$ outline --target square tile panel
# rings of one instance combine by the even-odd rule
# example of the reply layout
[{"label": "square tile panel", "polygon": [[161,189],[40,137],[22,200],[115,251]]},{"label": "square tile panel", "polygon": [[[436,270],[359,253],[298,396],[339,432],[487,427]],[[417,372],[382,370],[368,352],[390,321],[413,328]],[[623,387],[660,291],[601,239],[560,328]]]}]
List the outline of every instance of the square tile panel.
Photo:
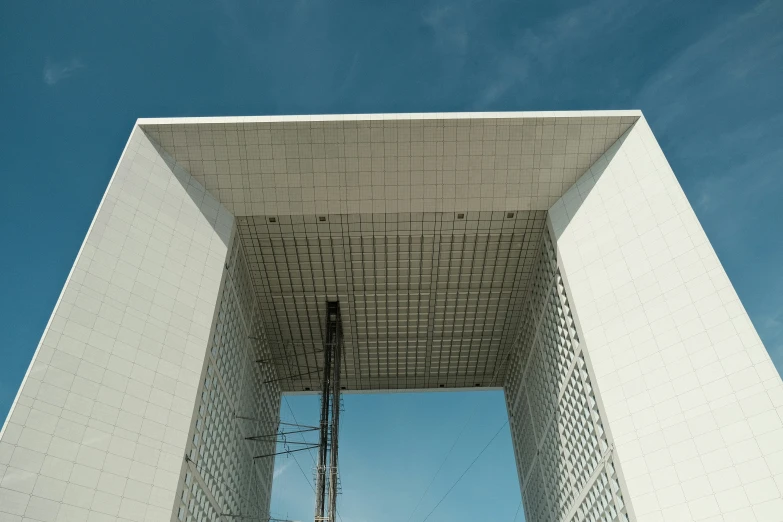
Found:
[{"label": "square tile panel", "polygon": [[601,112],[528,113],[399,114],[237,118],[139,120],[140,127],[227,208],[236,216],[432,212],[546,210],[640,117],[638,111]]}]

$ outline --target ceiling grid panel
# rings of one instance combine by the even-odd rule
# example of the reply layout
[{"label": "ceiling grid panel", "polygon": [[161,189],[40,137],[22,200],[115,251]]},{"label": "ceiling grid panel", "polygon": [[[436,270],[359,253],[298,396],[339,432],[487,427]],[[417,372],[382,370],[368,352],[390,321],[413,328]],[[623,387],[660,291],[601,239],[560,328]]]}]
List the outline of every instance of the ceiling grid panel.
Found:
[{"label": "ceiling grid panel", "polygon": [[326,299],[339,298],[344,312],[344,383],[348,390],[412,389],[497,386],[501,380],[525,304],[535,250],[544,229],[547,209],[639,118],[638,112],[531,113],[431,114],[139,120],[143,131],[235,216],[264,326],[273,346],[274,360],[285,391],[310,391],[318,389]]}]

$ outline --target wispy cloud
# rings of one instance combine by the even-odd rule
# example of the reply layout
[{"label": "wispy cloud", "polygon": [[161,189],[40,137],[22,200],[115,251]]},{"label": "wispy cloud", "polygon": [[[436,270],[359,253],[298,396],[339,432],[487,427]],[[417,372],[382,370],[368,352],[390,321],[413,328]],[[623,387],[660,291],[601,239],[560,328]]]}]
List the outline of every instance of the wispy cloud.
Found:
[{"label": "wispy cloud", "polygon": [[[676,54],[647,80],[644,86],[640,89],[637,101],[640,106],[656,107],[658,115],[655,122],[657,133],[663,133],[673,124],[680,126],[688,116],[691,120],[695,113],[710,112],[724,121],[732,115],[727,112],[717,112],[713,109],[721,106],[727,109],[745,105],[752,105],[755,101],[745,99],[749,90],[748,82],[763,75],[768,80],[772,77],[783,78],[783,74],[776,66],[783,57],[783,33],[774,29],[783,21],[783,6],[778,2],[763,1],[742,14],[716,26]],[[779,94],[760,91],[762,84],[779,85],[778,81],[757,82],[758,87],[752,90],[759,96],[775,101]]]},{"label": "wispy cloud", "polygon": [[73,58],[68,61],[56,62],[47,59],[43,71],[43,79],[46,84],[51,86],[56,84],[62,80],[73,75],[76,71],[85,67],[83,63],[78,58]]},{"label": "wispy cloud", "polygon": [[[485,24],[486,3],[466,1],[447,5],[438,2],[429,5],[421,14],[424,25],[432,30],[436,49],[459,66],[469,65],[472,71],[478,62],[483,69],[473,105],[480,111],[496,103],[517,89],[524,89],[529,96],[534,91],[551,95],[552,86],[547,86],[547,81],[553,81],[559,72],[581,62],[586,51],[594,48],[594,42],[603,42],[619,28],[626,26],[631,18],[637,15],[645,3],[626,0],[594,0],[551,17],[535,21],[532,25],[525,26],[523,18],[511,41],[493,36],[494,27]],[[467,56],[468,60],[458,60]]]},{"label": "wispy cloud", "polygon": [[442,4],[433,5],[425,9],[421,16],[424,25],[433,31],[436,43],[451,53],[463,54],[467,49],[469,41],[469,32],[468,25],[472,17],[472,1],[444,5]]},{"label": "wispy cloud", "polygon": [[783,334],[783,309],[777,311],[774,315],[770,315],[764,318],[764,325],[769,328],[777,330],[779,333]]},{"label": "wispy cloud", "polygon": [[543,20],[522,31],[510,47],[498,50],[494,70],[487,78],[487,83],[476,102],[479,109],[493,104],[515,88],[536,88],[550,93],[552,87],[546,83],[555,81],[560,72],[590,59],[584,53],[594,52],[598,43],[605,42],[620,28],[627,26],[645,6],[645,2],[630,2],[626,0],[594,0]]},{"label": "wispy cloud", "polygon": [[289,468],[292,462],[292,461],[289,460],[287,461],[281,465],[276,467],[273,473],[273,478],[277,479],[280,476]]},{"label": "wispy cloud", "polygon": [[771,357],[779,372],[783,375],[783,306],[761,317],[760,324],[756,325],[763,334],[765,345]]},{"label": "wispy cloud", "polygon": [[360,57],[360,53],[356,51],[353,56],[350,66],[345,74],[341,84],[337,90],[338,93],[342,95],[354,81],[356,77],[357,71],[359,68]]},{"label": "wispy cloud", "polygon": [[[779,189],[780,165],[783,154],[778,142],[783,132],[783,112],[775,108],[778,94],[762,88],[764,84],[779,85],[783,78],[779,65],[783,59],[783,34],[770,28],[783,21],[783,10],[780,4],[766,1],[755,6],[739,16],[714,27],[674,56],[649,78],[639,92],[636,105],[655,110],[650,115],[655,130],[662,136],[678,134],[679,138],[671,143],[667,152],[691,176],[685,180],[695,196],[693,202],[702,215],[720,223],[721,234],[742,232],[743,226],[738,211]],[[716,166],[705,170],[706,165]]]}]

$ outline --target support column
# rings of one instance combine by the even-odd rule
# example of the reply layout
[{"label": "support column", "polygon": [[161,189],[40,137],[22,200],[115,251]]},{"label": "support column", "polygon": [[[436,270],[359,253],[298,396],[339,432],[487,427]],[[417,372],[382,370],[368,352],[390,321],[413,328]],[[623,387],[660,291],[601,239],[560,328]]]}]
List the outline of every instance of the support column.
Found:
[{"label": "support column", "polygon": [[[138,519],[140,513],[149,520],[169,520],[175,504],[192,415],[196,401],[234,223],[233,215],[153,142],[139,127],[135,127],[73,266],[0,437],[0,520],[30,518],[38,520]],[[136,479],[136,494],[127,496],[131,490],[106,492],[99,489],[99,475],[127,476],[129,469],[145,469]],[[46,476],[46,468],[78,471]],[[47,485],[34,490],[35,483]]]},{"label": "support column", "polygon": [[753,522],[780,520],[783,509],[783,418],[783,383],[643,116],[605,153],[549,211],[551,230],[556,243],[558,265],[577,320],[577,329],[595,374],[595,383],[619,464],[627,484],[628,498],[638,521],[730,519]]}]

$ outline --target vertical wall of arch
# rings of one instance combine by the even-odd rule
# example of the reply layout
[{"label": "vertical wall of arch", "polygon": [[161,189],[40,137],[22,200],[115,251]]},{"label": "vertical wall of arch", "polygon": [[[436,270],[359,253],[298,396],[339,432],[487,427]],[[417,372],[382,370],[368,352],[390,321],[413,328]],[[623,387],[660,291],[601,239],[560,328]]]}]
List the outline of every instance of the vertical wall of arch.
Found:
[{"label": "vertical wall of arch", "polygon": [[783,508],[783,383],[643,116],[548,211],[550,242],[545,241],[530,300],[528,317],[521,327],[517,359],[506,384],[516,454],[528,520],[634,520],[646,522],[677,520],[779,521]]},{"label": "vertical wall of arch", "polygon": [[269,516],[278,425],[281,391],[271,359],[271,352],[240,240],[235,230],[229,250],[208,349],[204,363],[201,382],[192,421],[186,456],[181,469],[180,482],[172,519],[184,522],[229,519],[266,520]]},{"label": "vertical wall of arch", "polygon": [[547,231],[543,238],[535,270],[528,289],[528,305],[519,328],[505,386],[507,409],[527,521],[629,521],[629,508],[614,454],[614,446],[606,428],[592,374],[560,269],[553,241]]},{"label": "vertical wall of arch", "polygon": [[201,375],[207,353],[219,295],[225,284],[226,263],[230,258],[234,216],[136,126],[131,135],[82,246],[0,436],[0,518],[11,520],[169,520],[179,489],[179,478],[188,446],[193,412],[203,381]]}]

